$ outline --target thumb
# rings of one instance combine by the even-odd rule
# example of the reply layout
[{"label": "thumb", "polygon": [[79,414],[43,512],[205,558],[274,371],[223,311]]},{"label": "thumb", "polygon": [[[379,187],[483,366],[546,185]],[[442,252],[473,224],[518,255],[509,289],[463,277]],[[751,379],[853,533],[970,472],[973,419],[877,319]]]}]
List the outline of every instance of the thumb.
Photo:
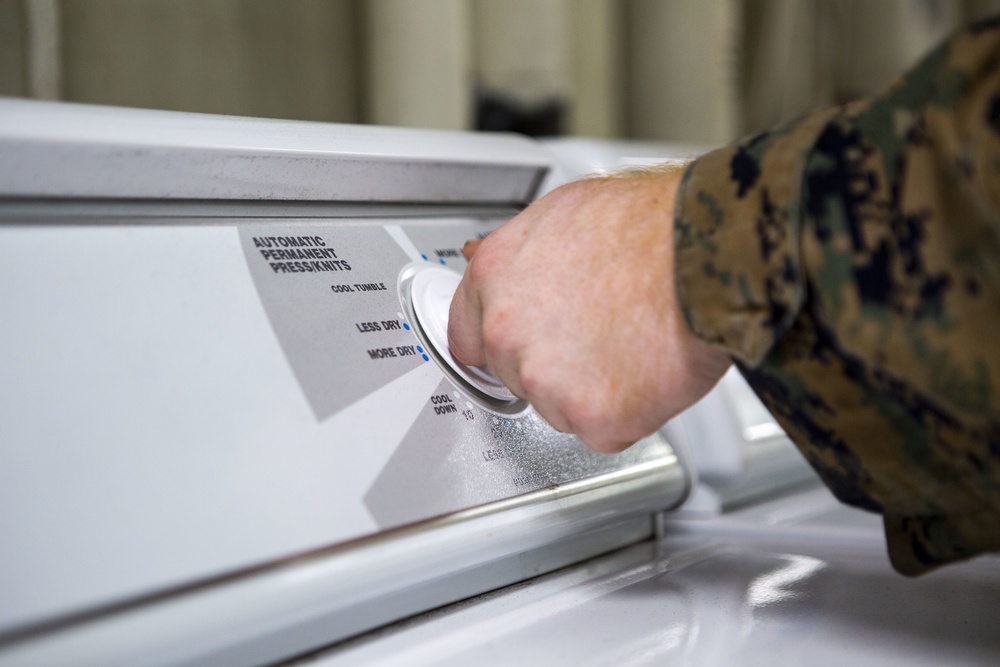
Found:
[{"label": "thumb", "polygon": [[462,252],[466,262],[469,262],[475,254],[482,242],[482,240],[470,240],[465,242]]}]

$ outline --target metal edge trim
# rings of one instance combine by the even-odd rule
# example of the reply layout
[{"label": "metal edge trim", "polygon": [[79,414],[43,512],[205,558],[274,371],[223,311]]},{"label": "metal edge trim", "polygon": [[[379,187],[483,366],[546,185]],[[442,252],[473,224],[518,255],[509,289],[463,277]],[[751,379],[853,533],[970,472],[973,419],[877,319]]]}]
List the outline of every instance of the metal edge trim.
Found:
[{"label": "metal edge trim", "polygon": [[[585,479],[546,488],[329,546],[133,598],[10,629],[0,634],[0,664],[6,664],[5,651],[18,647],[60,632],[77,630],[86,633],[86,624],[110,620],[122,614],[174,601],[193,594],[215,592],[224,587],[270,576],[279,576],[307,566],[318,565],[355,556],[364,559],[364,554],[392,544],[410,542],[457,527],[521,511],[537,511],[551,506],[550,518],[588,504],[586,496],[598,495],[616,486],[635,493],[636,483],[673,475],[682,477],[675,488],[660,488],[644,494],[660,501],[643,508],[650,513],[674,506],[683,497],[685,472],[679,469],[677,457],[672,453],[633,466]],[[592,519],[573,524],[576,533],[594,527]],[[567,535],[546,535],[546,541],[556,542]],[[498,558],[513,552],[509,549],[505,552],[493,554]],[[473,563],[464,563],[459,567],[469,567]],[[536,523],[545,517],[534,516]],[[609,499],[601,497],[602,505]],[[607,504],[602,510],[612,509]]]}]

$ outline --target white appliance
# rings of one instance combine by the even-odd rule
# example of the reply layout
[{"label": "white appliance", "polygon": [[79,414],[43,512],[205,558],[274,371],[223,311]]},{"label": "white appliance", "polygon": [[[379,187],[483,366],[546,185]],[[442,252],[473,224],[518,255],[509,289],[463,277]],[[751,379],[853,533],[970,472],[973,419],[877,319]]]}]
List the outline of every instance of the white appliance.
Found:
[{"label": "white appliance", "polygon": [[487,374],[452,364],[437,335],[464,261],[459,250],[466,239],[484,235],[529,202],[552,165],[547,153],[526,139],[275,121],[7,100],[0,103],[0,537],[0,665],[272,664],[403,617],[522,580],[653,536],[653,515],[680,502],[688,482],[670,446],[658,435],[620,456],[593,455],[574,438],[556,433]]},{"label": "white appliance", "polygon": [[6,100],[0,109],[0,665],[707,664],[995,664],[1000,653],[1000,567],[988,557],[911,582],[890,572],[878,534],[847,522],[817,488],[717,505],[665,519],[687,496],[694,477],[660,434],[617,457],[597,456],[549,427],[480,370],[453,366],[439,339],[464,240],[486,234],[568,173],[550,147],[519,138],[272,121]]}]

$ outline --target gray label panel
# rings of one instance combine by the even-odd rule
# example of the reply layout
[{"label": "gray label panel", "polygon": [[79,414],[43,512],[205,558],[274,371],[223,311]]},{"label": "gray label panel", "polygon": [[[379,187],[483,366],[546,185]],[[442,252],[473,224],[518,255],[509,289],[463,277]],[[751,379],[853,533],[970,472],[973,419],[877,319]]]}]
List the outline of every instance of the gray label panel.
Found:
[{"label": "gray label panel", "polygon": [[402,225],[403,229],[424,258],[431,262],[446,266],[460,272],[464,271],[466,263],[462,254],[462,247],[465,241],[483,238],[502,223],[498,222],[459,224],[449,228],[438,225],[412,224]]},{"label": "gray label panel", "polygon": [[318,421],[324,419],[425,362],[417,348],[417,339],[404,326],[396,285],[399,269],[411,260],[381,226],[370,225],[275,225],[239,229],[249,268],[275,332]]},{"label": "gray label panel", "polygon": [[364,498],[367,508],[380,527],[388,528],[599,474],[614,471],[670,453],[654,439],[616,455],[601,455],[586,449],[575,437],[554,431],[532,411],[516,417],[497,415],[470,403],[447,378],[440,385]]}]

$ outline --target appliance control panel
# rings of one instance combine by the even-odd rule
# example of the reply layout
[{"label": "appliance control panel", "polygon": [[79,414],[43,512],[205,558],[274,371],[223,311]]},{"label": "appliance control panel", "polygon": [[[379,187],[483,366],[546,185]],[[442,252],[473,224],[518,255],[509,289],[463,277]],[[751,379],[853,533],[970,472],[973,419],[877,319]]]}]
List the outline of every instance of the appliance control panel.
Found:
[{"label": "appliance control panel", "polygon": [[[589,452],[574,437],[554,431],[522,400],[514,396],[487,368],[468,367],[453,359],[447,345],[447,321],[450,302],[466,264],[460,249],[466,240],[483,236],[503,221],[428,219],[412,221],[352,222],[264,225],[242,228],[240,233],[250,272],[289,363],[317,420],[350,414],[361,406],[393,419],[394,406],[413,402],[412,420],[388,461],[364,496],[365,505],[380,527],[389,527],[620,468],[660,454],[662,447],[642,445],[621,456],[610,457]],[[420,392],[405,388],[416,377],[423,378]]]}]

